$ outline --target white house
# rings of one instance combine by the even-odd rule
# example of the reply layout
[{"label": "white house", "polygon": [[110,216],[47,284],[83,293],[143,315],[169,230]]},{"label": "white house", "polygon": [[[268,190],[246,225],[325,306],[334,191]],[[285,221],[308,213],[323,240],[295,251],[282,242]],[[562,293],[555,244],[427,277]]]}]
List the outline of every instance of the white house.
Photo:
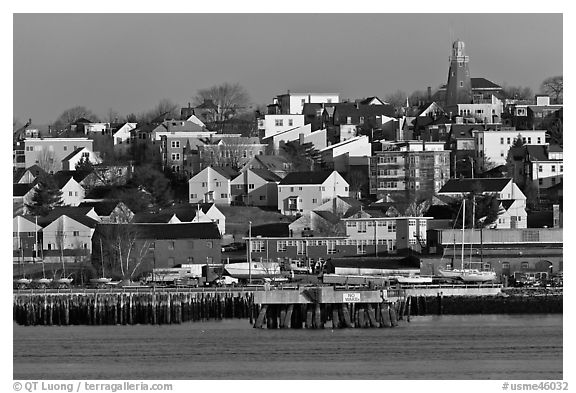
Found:
[{"label": "white house", "polygon": [[202,202],[209,203],[224,204],[229,205],[232,199],[231,194],[231,189],[230,184],[232,179],[237,176],[237,172],[228,167],[207,167],[192,177],[189,181],[189,203],[195,203]]},{"label": "white house", "polygon": [[348,157],[369,157],[372,155],[371,150],[371,145],[368,136],[362,135],[364,136],[358,136],[327,147],[320,150],[322,162],[328,164],[333,169],[337,171],[345,171],[348,166]]},{"label": "white house", "polygon": [[339,103],[340,98],[339,94],[329,93],[291,93],[289,90],[286,94],[278,95],[275,99],[275,101],[278,105],[282,114],[302,114],[304,104],[309,103],[323,103],[327,104],[334,103]]},{"label": "white house", "polygon": [[127,153],[130,147],[131,131],[136,128],[137,124],[138,123],[128,122],[123,124],[114,130],[112,132],[113,144],[114,150],[122,154]]},{"label": "white house", "polygon": [[278,209],[282,214],[291,215],[301,214],[315,209],[333,198],[337,196],[349,197],[349,185],[343,177],[336,171],[317,171],[315,172],[293,172],[288,174],[285,178],[281,180],[278,186]]},{"label": "white house", "polygon": [[280,177],[266,169],[248,169],[243,171],[235,178],[231,181],[231,191],[235,200],[240,201],[249,206],[277,206],[278,188],[278,184],[281,180]]},{"label": "white house", "polygon": [[76,150],[82,147],[86,147],[89,151],[93,151],[93,141],[87,138],[27,138],[24,140],[25,152],[25,167],[27,168],[37,164],[46,171],[54,173],[62,169],[62,160]]},{"label": "white house", "polygon": [[277,134],[284,131],[298,127],[304,126],[304,115],[298,114],[266,114],[263,119],[258,119],[258,129],[264,132],[264,138]]},{"label": "white house", "polygon": [[440,190],[437,194],[453,197],[460,197],[473,192],[483,195],[492,194],[496,195],[500,202],[501,208],[498,220],[492,226],[499,229],[504,228],[527,228],[526,197],[520,189],[511,178],[479,178],[475,179],[465,178],[460,179],[450,179]]},{"label": "white house", "polygon": [[54,174],[54,178],[58,187],[62,193],[62,204],[66,206],[77,206],[84,200],[85,194],[85,189],[76,181],[72,175],[68,174],[60,173]]},{"label": "white house", "polygon": [[67,156],[62,159],[62,170],[69,171],[74,171],[78,163],[82,160],[86,161],[87,160],[94,165],[102,162],[98,154],[85,147],[79,147],[72,152]]},{"label": "white house", "polygon": [[506,165],[506,160],[508,155],[508,151],[516,139],[520,136],[524,144],[531,145],[542,145],[546,144],[546,130],[517,130],[487,130],[485,131],[479,130],[475,132],[475,138],[476,162],[484,169],[487,163],[491,163],[495,166],[502,165]]},{"label": "white house", "polygon": [[92,243],[91,241],[97,221],[87,216],[79,215],[70,216],[62,214],[46,225],[43,230],[43,249],[47,251],[58,250],[86,250],[90,253]]},{"label": "white house", "polygon": [[273,135],[267,136],[269,137],[262,138],[262,142],[267,144],[268,146],[267,152],[272,154],[278,150],[282,142],[286,143],[292,141],[299,140],[302,138],[306,138],[312,134],[311,124],[305,125],[289,129]]}]

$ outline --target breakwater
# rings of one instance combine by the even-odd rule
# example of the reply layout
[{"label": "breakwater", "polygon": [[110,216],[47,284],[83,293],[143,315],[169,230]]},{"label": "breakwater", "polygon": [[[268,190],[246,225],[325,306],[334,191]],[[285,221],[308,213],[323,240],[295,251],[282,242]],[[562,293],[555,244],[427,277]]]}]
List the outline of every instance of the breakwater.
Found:
[{"label": "breakwater", "polygon": [[177,324],[194,321],[219,320],[226,318],[247,318],[251,320],[256,312],[252,292],[169,292],[156,291],[152,292],[117,292],[103,293],[99,292],[77,293],[39,293],[14,294],[13,305],[13,320],[20,325],[98,325]]},{"label": "breakwater", "polygon": [[512,314],[563,313],[563,295],[559,294],[530,296],[522,295],[498,296],[443,296],[439,295],[435,296],[411,296],[410,314],[414,315],[452,315],[475,314]]}]

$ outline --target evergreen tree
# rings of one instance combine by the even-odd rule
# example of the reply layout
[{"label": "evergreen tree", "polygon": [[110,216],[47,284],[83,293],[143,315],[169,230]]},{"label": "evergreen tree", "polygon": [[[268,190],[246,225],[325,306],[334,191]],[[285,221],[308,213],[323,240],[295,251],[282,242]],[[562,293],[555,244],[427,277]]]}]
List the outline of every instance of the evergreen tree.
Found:
[{"label": "evergreen tree", "polygon": [[49,176],[42,176],[38,181],[37,185],[36,185],[34,194],[31,199],[31,203],[26,205],[26,207],[32,215],[46,216],[53,208],[62,205],[62,193],[53,178]]},{"label": "evergreen tree", "polygon": [[80,161],[75,165],[75,170],[79,172],[84,172],[89,173],[93,172],[94,168],[92,163],[90,162],[89,158],[81,157]]},{"label": "evergreen tree", "polygon": [[320,152],[316,149],[312,143],[299,144],[299,141],[290,141],[281,146],[281,154],[293,163],[293,167],[295,171],[313,171],[315,168],[315,163],[320,159]]}]

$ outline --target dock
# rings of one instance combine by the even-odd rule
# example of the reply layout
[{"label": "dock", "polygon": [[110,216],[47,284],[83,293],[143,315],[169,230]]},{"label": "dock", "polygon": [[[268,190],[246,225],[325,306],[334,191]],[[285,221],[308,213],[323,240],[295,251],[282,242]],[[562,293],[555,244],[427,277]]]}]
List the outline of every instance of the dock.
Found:
[{"label": "dock", "polygon": [[258,316],[254,324],[254,328],[297,328],[320,329],[328,327],[333,329],[340,328],[360,328],[395,327],[405,315],[408,321],[410,317],[410,298],[406,298],[403,290],[380,290],[336,288],[332,286],[316,286],[306,287],[290,290],[281,290],[257,292],[254,295],[254,302],[259,309]]}]

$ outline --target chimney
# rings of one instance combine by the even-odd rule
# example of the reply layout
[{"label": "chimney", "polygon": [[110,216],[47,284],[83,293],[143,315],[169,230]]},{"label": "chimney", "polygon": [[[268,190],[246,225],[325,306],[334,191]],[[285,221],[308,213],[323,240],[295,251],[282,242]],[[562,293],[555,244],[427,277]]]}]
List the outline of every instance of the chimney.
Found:
[{"label": "chimney", "polygon": [[429,85],[427,88],[427,98],[428,102],[431,102],[432,100],[431,88]]},{"label": "chimney", "polygon": [[188,107],[190,110],[191,106],[191,104],[189,101],[188,103]]}]

